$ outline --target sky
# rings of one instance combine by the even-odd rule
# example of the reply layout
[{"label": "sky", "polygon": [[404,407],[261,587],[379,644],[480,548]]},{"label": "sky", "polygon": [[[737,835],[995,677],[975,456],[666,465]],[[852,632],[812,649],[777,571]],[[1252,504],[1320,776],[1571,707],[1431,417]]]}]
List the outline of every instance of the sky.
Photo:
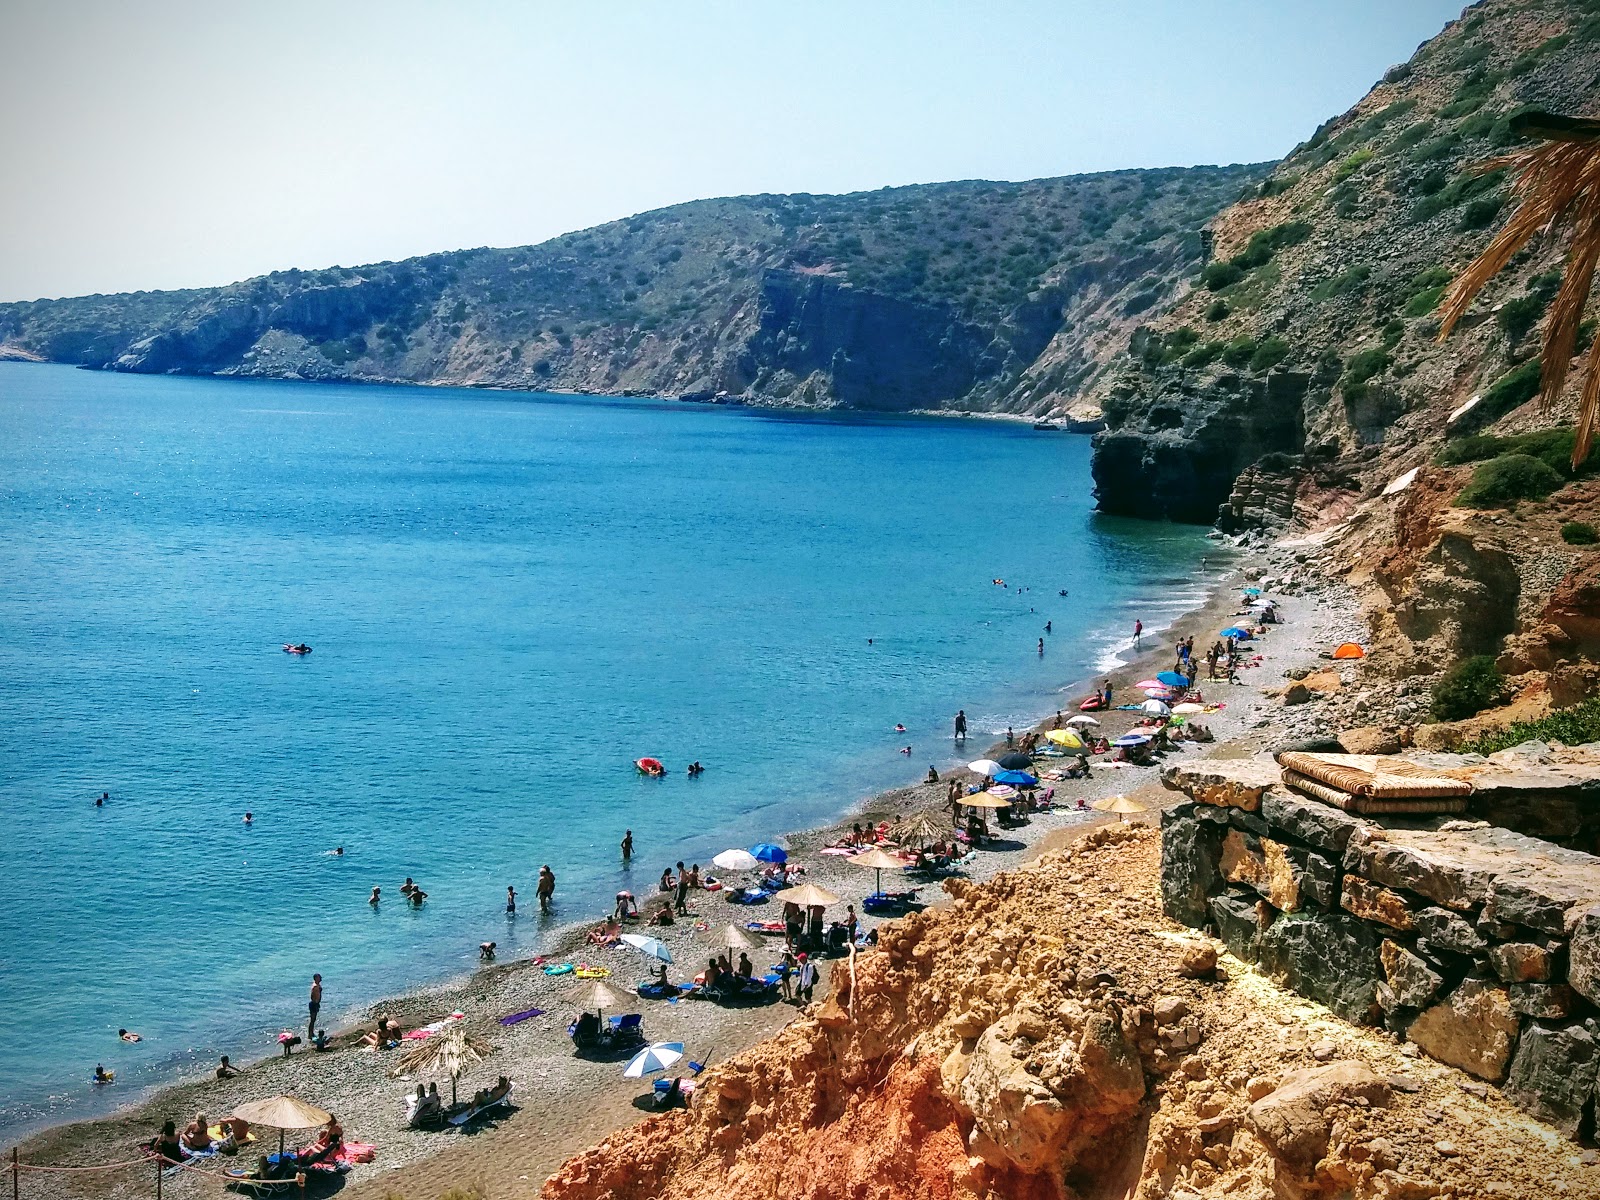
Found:
[{"label": "sky", "polygon": [[1463,0],[970,0],[792,0],[788,3],[601,0],[412,3],[407,0],[0,0],[0,300],[221,284],[279,268],[354,265],[464,247],[521,245],[680,201],[757,192],[844,192],[951,179],[1022,179],[1122,168],[1278,159],[1459,14]]}]

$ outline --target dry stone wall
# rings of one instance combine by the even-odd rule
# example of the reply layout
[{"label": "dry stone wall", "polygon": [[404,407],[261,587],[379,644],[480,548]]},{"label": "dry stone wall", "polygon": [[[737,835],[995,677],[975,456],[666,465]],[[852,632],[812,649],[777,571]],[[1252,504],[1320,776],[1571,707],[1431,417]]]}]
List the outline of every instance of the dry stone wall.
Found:
[{"label": "dry stone wall", "polygon": [[1384,1026],[1428,1055],[1494,1085],[1521,1108],[1572,1138],[1593,1132],[1600,1060],[1600,859],[1473,819],[1359,817],[1285,788],[1271,760],[1190,764],[1169,771],[1165,781],[1191,798],[1163,814],[1162,897],[1166,913],[1191,927],[1212,929],[1234,955],[1354,1023]]}]

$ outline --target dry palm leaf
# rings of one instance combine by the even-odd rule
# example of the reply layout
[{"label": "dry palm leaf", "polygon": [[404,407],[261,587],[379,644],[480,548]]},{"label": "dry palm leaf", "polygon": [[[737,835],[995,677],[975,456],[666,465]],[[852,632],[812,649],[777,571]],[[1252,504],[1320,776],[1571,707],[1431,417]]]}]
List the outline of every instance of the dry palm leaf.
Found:
[{"label": "dry palm leaf", "polygon": [[[1482,173],[1508,168],[1516,173],[1511,187],[1520,200],[1509,222],[1485,249],[1453,282],[1443,302],[1440,341],[1447,337],[1481,289],[1540,231],[1567,226],[1569,250],[1562,282],[1550,309],[1543,340],[1540,395],[1541,409],[1547,411],[1560,394],[1565,383],[1596,267],[1600,262],[1600,122],[1531,111],[1512,118],[1511,126],[1519,134],[1543,139],[1540,145],[1479,164],[1475,169]],[[1596,337],[1587,357],[1572,464],[1575,470],[1589,454],[1600,409],[1600,339]]]}]

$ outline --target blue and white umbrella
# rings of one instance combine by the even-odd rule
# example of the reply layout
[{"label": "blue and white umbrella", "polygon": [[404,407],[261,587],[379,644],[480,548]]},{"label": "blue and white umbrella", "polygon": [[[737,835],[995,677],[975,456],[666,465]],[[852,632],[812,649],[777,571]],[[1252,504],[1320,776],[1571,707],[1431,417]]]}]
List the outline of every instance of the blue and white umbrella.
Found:
[{"label": "blue and white umbrella", "polygon": [[1129,733],[1124,735],[1116,740],[1112,745],[1120,747],[1129,747],[1139,745],[1147,742],[1151,740],[1149,735]]},{"label": "blue and white umbrella", "polygon": [[619,940],[626,944],[639,950],[647,955],[669,964],[674,962],[670,949],[659,939],[643,935],[630,933],[621,935]]},{"label": "blue and white umbrella", "polygon": [[1024,771],[1008,770],[998,774],[994,777],[995,783],[1020,787],[1036,787],[1039,782],[1038,778]]},{"label": "blue and white umbrella", "polygon": [[759,861],[776,864],[786,863],[787,852],[775,844],[763,842],[750,848],[751,855]]},{"label": "blue and white umbrella", "polygon": [[627,1064],[624,1071],[624,1078],[641,1078],[647,1074],[653,1074],[668,1070],[684,1057],[684,1044],[680,1042],[651,1044],[636,1054]]}]

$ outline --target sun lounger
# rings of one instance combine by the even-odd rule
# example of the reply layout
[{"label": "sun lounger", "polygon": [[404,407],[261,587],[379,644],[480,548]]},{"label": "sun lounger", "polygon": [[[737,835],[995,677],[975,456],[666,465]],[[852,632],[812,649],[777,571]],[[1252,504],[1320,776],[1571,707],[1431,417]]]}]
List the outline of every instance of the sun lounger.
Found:
[{"label": "sun lounger", "polygon": [[1300,776],[1350,795],[1383,800],[1434,799],[1469,795],[1473,789],[1470,783],[1412,763],[1398,757],[1285,751],[1276,756],[1278,765]]},{"label": "sun lounger", "polygon": [[447,1119],[447,1123],[451,1128],[460,1129],[493,1111],[510,1105],[515,1085],[511,1083],[504,1093],[493,1094],[480,1104],[470,1104],[461,1110],[450,1115]]}]

